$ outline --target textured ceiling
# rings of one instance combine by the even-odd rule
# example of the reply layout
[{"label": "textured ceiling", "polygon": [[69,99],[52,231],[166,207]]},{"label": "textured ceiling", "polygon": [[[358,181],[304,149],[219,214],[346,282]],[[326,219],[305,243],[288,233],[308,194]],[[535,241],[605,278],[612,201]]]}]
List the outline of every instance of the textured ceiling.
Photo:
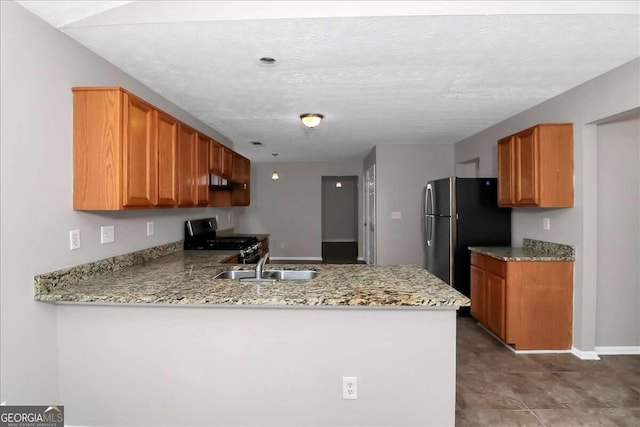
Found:
[{"label": "textured ceiling", "polygon": [[[117,24],[112,16],[107,24],[91,24],[91,18],[61,30],[234,141],[236,150],[255,161],[272,161],[271,153],[279,152],[278,161],[361,159],[376,144],[453,143],[640,56],[639,14],[564,14],[560,15],[445,15],[211,20],[187,22]],[[324,122],[314,130],[304,129],[297,116],[310,111],[325,114]],[[274,67],[261,66],[257,60],[264,55],[278,59]],[[111,14],[151,2],[139,2],[111,10]],[[65,22],[61,8],[54,21]],[[248,144],[256,139],[264,143],[262,148]],[[47,19],[36,7],[26,6]]]}]

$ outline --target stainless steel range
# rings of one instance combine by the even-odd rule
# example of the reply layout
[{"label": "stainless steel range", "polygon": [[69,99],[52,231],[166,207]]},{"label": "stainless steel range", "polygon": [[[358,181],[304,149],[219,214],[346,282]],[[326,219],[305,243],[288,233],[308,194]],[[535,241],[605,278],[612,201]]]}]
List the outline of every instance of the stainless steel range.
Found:
[{"label": "stainless steel range", "polygon": [[184,250],[239,250],[239,263],[246,264],[256,263],[259,261],[261,244],[256,237],[237,236],[217,236],[217,222],[215,218],[204,218],[206,219],[191,220],[185,221],[185,227]]}]

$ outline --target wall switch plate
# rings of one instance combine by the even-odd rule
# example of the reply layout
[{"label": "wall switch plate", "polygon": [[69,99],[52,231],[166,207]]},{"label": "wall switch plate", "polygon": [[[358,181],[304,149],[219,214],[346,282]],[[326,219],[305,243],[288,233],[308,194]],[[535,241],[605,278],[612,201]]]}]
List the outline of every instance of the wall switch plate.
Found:
[{"label": "wall switch plate", "polygon": [[401,219],[402,217],[402,215],[400,211],[393,211],[395,212],[391,212],[391,219]]},{"label": "wall switch plate", "polygon": [[148,237],[153,235],[154,233],[154,226],[153,222],[149,221],[146,224],[146,234]]},{"label": "wall switch plate", "polygon": [[349,400],[353,400],[357,399],[357,377],[343,377],[343,399]]},{"label": "wall switch plate", "polygon": [[70,250],[75,250],[80,249],[81,245],[80,232],[80,230],[72,230],[69,232],[70,244]]},{"label": "wall switch plate", "polygon": [[114,242],[115,238],[115,233],[113,224],[109,226],[101,226],[101,244],[109,243]]},{"label": "wall switch plate", "polygon": [[543,229],[546,230],[550,230],[550,218],[543,218]]}]

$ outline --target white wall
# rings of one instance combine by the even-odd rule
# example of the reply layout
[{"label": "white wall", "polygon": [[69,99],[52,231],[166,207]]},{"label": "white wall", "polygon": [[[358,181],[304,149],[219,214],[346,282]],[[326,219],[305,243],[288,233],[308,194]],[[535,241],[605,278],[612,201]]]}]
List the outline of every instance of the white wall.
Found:
[{"label": "white wall", "polygon": [[[129,76],[28,12],[16,3],[1,1],[0,49],[1,99],[0,134],[1,176],[0,375],[0,400],[13,404],[46,404],[59,401],[56,307],[33,301],[33,277],[38,274],[178,240],[183,236],[182,220],[212,215],[224,211],[211,209],[171,209],[105,213],[97,212],[77,212],[72,210],[72,86],[122,86],[189,124],[228,143],[226,139],[182,111]],[[99,227],[106,224],[115,225],[116,243],[99,245]],[[81,229],[82,249],[70,252],[68,230]],[[155,223],[155,235],[147,239],[145,231],[148,219]],[[226,215],[220,215],[223,227],[233,225],[225,221]]]},{"label": "white wall", "polygon": [[[251,205],[236,212],[236,232],[270,233],[270,252],[272,257],[294,259],[321,259],[322,225],[322,176],[344,176],[349,175],[358,176],[362,181],[362,162],[293,162],[289,163],[260,163],[252,164],[251,188]],[[361,241],[362,218],[359,214],[358,240]],[[274,170],[278,171],[280,180],[270,179]],[[361,196],[358,192],[358,212],[361,212]]]},{"label": "white wall", "polygon": [[[514,209],[512,216],[512,244],[521,246],[523,237],[559,242],[576,246],[574,293],[574,346],[583,351],[593,351],[595,346],[596,326],[597,227],[597,142],[594,122],[636,108],[640,105],[640,59],[636,59],[575,88],[506,120],[456,144],[455,149],[455,162],[459,163],[475,158],[480,158],[480,176],[497,176],[496,149],[498,139],[539,123],[572,122],[574,127],[575,201],[573,209]],[[551,229],[547,231],[542,229],[542,217],[550,217]]]},{"label": "white wall", "polygon": [[[357,242],[360,229],[359,226],[359,215],[360,213],[358,209],[360,202],[359,194],[361,193],[360,183],[357,176],[344,176],[340,177],[330,176],[324,176],[322,179],[322,242]],[[336,187],[337,182],[341,183],[341,187]]]},{"label": "white wall", "polygon": [[629,117],[597,126],[598,180],[598,254],[596,346],[640,346],[640,261],[640,164],[637,160],[640,156],[640,114],[637,113]]},{"label": "white wall", "polygon": [[[377,263],[385,265],[398,264],[406,264],[425,265],[425,249],[423,229],[423,192],[427,182],[431,180],[454,175],[454,147],[450,145],[411,145],[395,144],[393,145],[377,145],[375,153],[376,175]],[[400,212],[401,219],[392,218],[392,212]]]},{"label": "white wall", "polygon": [[[426,310],[298,308],[232,308],[91,306],[59,306],[61,394],[65,409],[65,419],[70,425],[153,426],[453,426],[455,407],[455,310]],[[358,400],[342,400],[342,376],[356,376],[358,380]]]}]

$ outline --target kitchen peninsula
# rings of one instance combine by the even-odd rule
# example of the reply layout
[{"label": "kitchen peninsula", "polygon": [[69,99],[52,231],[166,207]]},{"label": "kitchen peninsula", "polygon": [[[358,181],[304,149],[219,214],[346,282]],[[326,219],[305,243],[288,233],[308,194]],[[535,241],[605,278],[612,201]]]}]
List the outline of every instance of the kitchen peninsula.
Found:
[{"label": "kitchen peninsula", "polygon": [[[180,242],[35,277],[36,300],[57,303],[61,388],[69,422],[78,425],[338,425],[454,425],[455,410],[455,344],[457,307],[470,305],[468,299],[418,266],[314,265],[273,265],[268,268],[317,269],[317,276],[310,280],[259,284],[212,278],[222,270],[251,268],[247,266],[222,264],[234,251],[180,251]],[[358,377],[358,400],[342,400],[342,379],[345,375]],[[137,408],[136,412],[120,412],[109,408]]]}]

